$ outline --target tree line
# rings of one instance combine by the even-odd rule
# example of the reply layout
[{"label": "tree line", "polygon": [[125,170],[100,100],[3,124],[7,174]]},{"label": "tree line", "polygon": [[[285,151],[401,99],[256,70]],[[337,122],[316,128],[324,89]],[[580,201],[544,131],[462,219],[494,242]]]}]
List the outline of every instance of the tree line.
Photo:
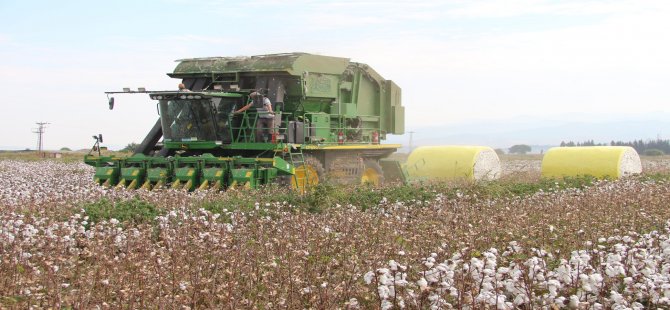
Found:
[{"label": "tree line", "polygon": [[605,143],[595,143],[594,140],[588,140],[583,142],[579,142],[567,141],[569,142],[562,141],[560,145],[561,147],[584,146],[629,146],[635,149],[639,154],[650,155],[657,155],[670,154],[670,140],[657,139],[655,140],[649,140],[645,141],[640,139],[641,140],[636,140],[627,142],[621,141],[616,141],[612,140],[609,144]]}]

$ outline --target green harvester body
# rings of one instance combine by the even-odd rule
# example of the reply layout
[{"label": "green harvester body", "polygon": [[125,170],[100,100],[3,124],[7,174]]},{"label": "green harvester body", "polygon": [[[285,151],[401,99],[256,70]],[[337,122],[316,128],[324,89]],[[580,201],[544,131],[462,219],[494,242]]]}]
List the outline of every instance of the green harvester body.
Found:
[{"label": "green harvester body", "polygon": [[[104,156],[92,152],[84,158],[86,163],[97,168],[94,177],[97,184],[135,189],[142,188],[169,187],[190,190],[210,188],[224,189],[237,186],[253,188],[282,180],[296,181],[296,168],[310,164],[319,169],[321,181],[328,175],[336,176],[343,182],[357,182],[364,171],[383,174],[379,167],[396,167],[379,161],[398,149],[401,145],[380,143],[388,134],[404,134],[404,108],[401,103],[399,87],[392,81],[384,79],[367,65],[350,61],[344,58],[298,53],[289,53],[243,57],[217,57],[180,60],[170,77],[179,79],[191,91],[166,91],[144,92],[153,100],[157,101],[160,117],[131,157]],[[261,96],[251,97],[251,92],[259,92],[271,101],[274,116],[265,113]],[[389,171],[387,180],[404,180],[404,172]],[[261,128],[262,118],[273,118],[274,128]],[[233,113],[248,104],[252,106],[241,113]]]}]

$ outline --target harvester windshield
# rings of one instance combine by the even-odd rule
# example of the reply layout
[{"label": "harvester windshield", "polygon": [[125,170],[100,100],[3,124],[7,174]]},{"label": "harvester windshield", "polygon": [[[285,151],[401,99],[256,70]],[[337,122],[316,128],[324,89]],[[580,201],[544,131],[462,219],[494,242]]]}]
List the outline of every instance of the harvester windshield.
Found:
[{"label": "harvester windshield", "polygon": [[239,103],[241,98],[218,97],[210,98],[187,100],[182,99],[160,100],[159,103],[161,118],[161,124],[163,131],[164,141],[173,142],[210,141],[221,141],[226,142],[230,141],[230,120],[229,116]]}]

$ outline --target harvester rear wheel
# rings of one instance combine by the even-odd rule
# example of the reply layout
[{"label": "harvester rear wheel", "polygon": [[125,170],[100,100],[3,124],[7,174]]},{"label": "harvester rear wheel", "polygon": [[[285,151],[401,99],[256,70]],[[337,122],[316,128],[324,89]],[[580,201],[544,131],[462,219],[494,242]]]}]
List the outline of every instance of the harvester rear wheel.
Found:
[{"label": "harvester rear wheel", "polygon": [[361,184],[370,184],[376,186],[382,185],[384,181],[383,171],[381,167],[377,161],[371,160],[364,160],[364,166],[360,174],[360,178]]},{"label": "harvester rear wheel", "polygon": [[323,179],[325,174],[325,170],[322,163],[316,158],[312,156],[306,155],[304,157],[304,164],[298,165],[295,170],[295,174],[292,181],[292,188],[297,191],[304,193],[311,187],[318,185]]}]

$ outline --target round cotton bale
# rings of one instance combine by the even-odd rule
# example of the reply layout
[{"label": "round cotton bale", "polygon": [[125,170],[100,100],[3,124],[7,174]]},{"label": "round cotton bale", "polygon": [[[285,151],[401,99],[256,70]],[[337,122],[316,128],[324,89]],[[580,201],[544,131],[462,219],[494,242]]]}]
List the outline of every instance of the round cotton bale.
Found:
[{"label": "round cotton bale", "polygon": [[559,178],[569,176],[589,175],[599,178],[618,178],[634,174],[641,173],[642,169],[639,155],[633,148],[625,146],[590,146],[586,147],[554,147],[547,151],[542,161],[541,173],[543,177],[552,178]]},{"label": "round cotton bale", "polygon": [[489,147],[481,146],[426,146],[415,149],[409,156],[405,167],[408,173],[410,180],[447,180],[451,179],[482,180],[493,180],[499,178],[501,171],[500,161],[494,150]]}]

